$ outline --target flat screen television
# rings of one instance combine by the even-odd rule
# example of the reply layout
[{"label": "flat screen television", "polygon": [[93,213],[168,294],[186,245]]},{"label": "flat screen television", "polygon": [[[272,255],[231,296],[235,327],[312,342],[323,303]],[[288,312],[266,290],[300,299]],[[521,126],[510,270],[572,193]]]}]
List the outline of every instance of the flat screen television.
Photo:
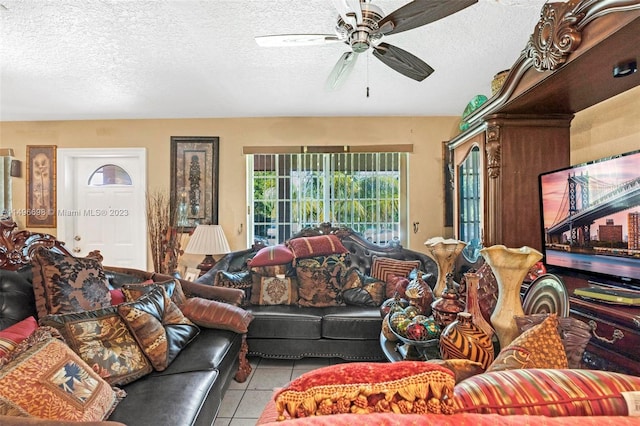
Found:
[{"label": "flat screen television", "polygon": [[551,269],[558,268],[582,272],[589,275],[593,281],[640,289],[640,150],[539,174],[539,181],[544,257],[545,264]]}]

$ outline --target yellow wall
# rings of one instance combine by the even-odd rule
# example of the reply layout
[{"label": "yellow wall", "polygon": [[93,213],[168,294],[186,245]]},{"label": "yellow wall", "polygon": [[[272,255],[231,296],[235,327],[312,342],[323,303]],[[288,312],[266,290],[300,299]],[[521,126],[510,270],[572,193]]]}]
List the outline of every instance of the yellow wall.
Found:
[{"label": "yellow wall", "polygon": [[639,86],[578,113],[572,122],[571,131],[571,164],[576,164],[626,152],[640,149],[640,86]]},{"label": "yellow wall", "polygon": [[[169,188],[170,136],[220,136],[219,222],[224,228],[232,250],[246,248],[246,226],[245,221],[246,203],[245,158],[242,153],[243,146],[287,145],[348,145],[413,144],[414,150],[409,159],[410,187],[410,205],[408,223],[419,222],[419,233],[410,233],[407,246],[420,251],[424,241],[432,236],[448,236],[452,229],[444,227],[442,153],[442,141],[450,139],[456,133],[459,117],[360,117],[356,118],[267,118],[219,119],[139,120],[33,122],[0,122],[0,147],[14,148],[17,159],[25,160],[26,145],[56,145],[60,148],[119,147],[146,147],[148,162],[148,185],[150,190]],[[13,208],[25,208],[25,178],[13,179]],[[20,226],[24,228],[24,217],[15,217]],[[37,231],[55,234],[51,228]]]}]

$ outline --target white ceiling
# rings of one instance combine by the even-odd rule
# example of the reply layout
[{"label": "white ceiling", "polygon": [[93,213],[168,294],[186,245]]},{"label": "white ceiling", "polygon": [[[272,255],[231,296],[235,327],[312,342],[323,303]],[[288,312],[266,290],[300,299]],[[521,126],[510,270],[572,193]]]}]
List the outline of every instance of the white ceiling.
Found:
[{"label": "white ceiling", "polygon": [[[342,44],[307,47],[266,48],[257,46],[253,36],[289,33],[332,33],[338,15],[329,0],[0,0],[0,121],[160,118],[313,116],[419,116],[460,115],[469,101],[477,94],[490,95],[490,82],[495,73],[511,66],[525,47],[545,0],[482,0],[458,13],[422,27],[385,37],[384,41],[413,53],[433,67],[436,71],[423,82],[416,82],[392,70],[370,54],[361,55],[348,81],[338,91],[326,91],[323,84],[337,60],[349,48]],[[375,0],[387,15],[409,0]]]}]

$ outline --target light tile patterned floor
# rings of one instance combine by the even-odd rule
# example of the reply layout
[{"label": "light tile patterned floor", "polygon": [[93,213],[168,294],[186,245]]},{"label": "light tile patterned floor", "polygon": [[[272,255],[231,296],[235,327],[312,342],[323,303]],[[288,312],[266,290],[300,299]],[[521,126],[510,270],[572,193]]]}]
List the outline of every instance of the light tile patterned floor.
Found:
[{"label": "light tile patterned floor", "polygon": [[256,422],[272,395],[274,388],[281,387],[301,374],[316,368],[342,362],[342,360],[326,358],[310,358],[299,360],[277,360],[253,358],[248,359],[254,369],[248,379],[243,383],[232,382],[223,399],[219,413],[213,426],[255,426]]}]

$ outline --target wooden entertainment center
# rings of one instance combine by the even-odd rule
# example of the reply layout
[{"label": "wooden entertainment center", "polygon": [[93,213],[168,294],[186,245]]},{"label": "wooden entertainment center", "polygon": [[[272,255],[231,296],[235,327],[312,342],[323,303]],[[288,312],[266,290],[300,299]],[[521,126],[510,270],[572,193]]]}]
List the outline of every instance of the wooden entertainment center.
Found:
[{"label": "wooden entertainment center", "polygon": [[[454,217],[453,221],[456,237],[460,238],[463,223],[476,209],[480,211],[479,226],[483,246],[502,244],[511,247],[529,246],[542,250],[538,174],[570,165],[570,127],[574,114],[640,85],[640,73],[634,71],[640,58],[640,0],[571,0],[565,3],[548,3],[543,6],[540,17],[529,42],[511,69],[501,89],[483,105],[466,118],[469,128],[449,142],[451,179],[453,183]],[[593,335],[584,358],[585,367],[611,370],[640,375],[640,308],[614,306],[585,300],[573,295],[574,288],[588,286],[589,276],[558,272],[570,294],[571,315],[591,325]],[[459,174],[473,151],[478,157],[480,193],[477,206],[469,206],[460,198],[464,183]],[[632,67],[624,76],[614,77],[614,67]]]}]

